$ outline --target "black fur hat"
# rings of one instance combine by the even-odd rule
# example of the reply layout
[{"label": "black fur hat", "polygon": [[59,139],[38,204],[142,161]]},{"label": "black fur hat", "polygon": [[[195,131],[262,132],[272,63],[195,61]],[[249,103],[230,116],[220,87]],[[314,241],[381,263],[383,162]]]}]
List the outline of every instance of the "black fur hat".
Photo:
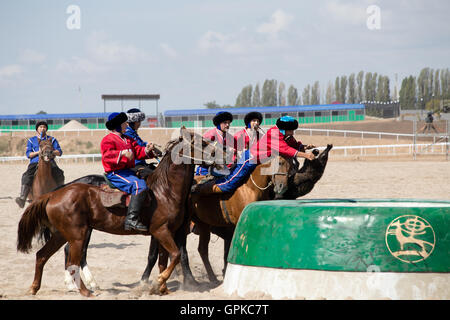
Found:
[{"label": "black fur hat", "polygon": [[298,127],[298,121],[295,119],[289,116],[284,116],[282,117],[277,119],[276,124],[277,127],[281,130],[296,130]]},{"label": "black fur hat", "polygon": [[244,120],[245,125],[248,127],[249,123],[254,119],[258,119],[260,124],[262,123],[263,117],[261,113],[259,112],[253,111],[255,112],[250,112],[245,115]]},{"label": "black fur hat", "polygon": [[36,123],[35,128],[37,132],[38,127],[41,125],[45,125],[48,131],[48,125],[46,121],[40,121]]},{"label": "black fur hat", "polygon": [[219,123],[229,120],[231,123],[233,120],[233,116],[231,113],[224,111],[220,111],[214,116],[213,121],[214,125],[217,126],[221,124]]},{"label": "black fur hat", "polygon": [[129,109],[127,112],[128,121],[126,122],[132,123],[145,120],[145,113],[141,112],[141,110],[137,108],[131,108],[133,109]]},{"label": "black fur hat", "polygon": [[109,115],[108,120],[105,124],[106,128],[110,130],[114,130],[118,127],[123,123],[127,121],[128,119],[127,115],[123,112],[119,113],[116,112]]}]

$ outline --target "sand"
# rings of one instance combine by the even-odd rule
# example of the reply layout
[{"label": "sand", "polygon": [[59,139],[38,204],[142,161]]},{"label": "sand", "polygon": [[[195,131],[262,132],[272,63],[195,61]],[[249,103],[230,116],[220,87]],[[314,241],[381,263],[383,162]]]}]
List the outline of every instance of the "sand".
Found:
[{"label": "sand", "polygon": [[[41,288],[36,296],[27,295],[27,291],[33,280],[35,260],[35,252],[41,247],[35,243],[30,254],[16,252],[17,226],[23,210],[15,204],[14,199],[19,194],[21,174],[26,170],[26,164],[1,164],[0,174],[4,182],[0,187],[0,299],[72,300],[97,299],[102,300],[109,299],[132,300],[137,299],[192,300],[238,299],[238,297],[225,295],[221,282],[218,286],[210,284],[197,250],[198,236],[191,233],[188,237],[188,251],[192,272],[200,285],[197,289],[184,290],[175,276],[168,281],[168,288],[174,292],[166,296],[152,295],[148,294],[148,287],[140,284],[140,277],[145,267],[150,238],[142,236],[116,236],[97,231],[93,232],[88,253],[88,264],[100,288],[92,298],[85,298],[74,292],[68,292],[64,284],[63,249],[59,250],[46,264]],[[323,176],[311,193],[303,198],[417,198],[450,200],[450,162],[436,161],[333,161],[331,151],[330,160]],[[101,163],[61,163],[61,167],[65,172],[67,181],[89,174],[102,172]],[[223,264],[223,241],[212,235],[210,246],[210,259],[214,270],[219,280],[223,280],[222,272]],[[256,293],[246,298],[257,299],[265,299],[269,297]],[[156,266],[150,278],[154,279],[158,272]]]}]

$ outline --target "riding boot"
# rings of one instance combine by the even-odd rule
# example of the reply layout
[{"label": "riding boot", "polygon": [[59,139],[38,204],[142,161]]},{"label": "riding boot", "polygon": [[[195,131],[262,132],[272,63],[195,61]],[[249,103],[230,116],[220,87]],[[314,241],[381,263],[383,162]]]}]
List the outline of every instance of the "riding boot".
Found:
[{"label": "riding boot", "polygon": [[23,208],[27,199],[27,197],[31,189],[30,186],[26,185],[22,185],[21,187],[21,191],[20,196],[15,199],[16,202],[20,208]]},{"label": "riding boot", "polygon": [[205,183],[202,183],[192,186],[191,191],[191,193],[198,194],[220,194],[224,192],[216,185],[214,180],[211,180]]},{"label": "riding boot", "polygon": [[143,191],[136,195],[132,194],[131,196],[126,218],[124,224],[124,230],[130,230],[132,229],[144,232],[148,232],[148,228],[145,225],[138,221],[140,213],[145,201],[147,195],[147,191]]}]

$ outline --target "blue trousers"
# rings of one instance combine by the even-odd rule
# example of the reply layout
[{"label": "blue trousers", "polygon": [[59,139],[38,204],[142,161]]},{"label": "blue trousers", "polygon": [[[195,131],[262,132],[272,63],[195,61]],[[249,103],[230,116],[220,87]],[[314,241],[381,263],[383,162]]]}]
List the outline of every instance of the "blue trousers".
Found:
[{"label": "blue trousers", "polygon": [[252,172],[253,172],[257,165],[254,160],[250,156],[250,150],[246,150],[243,156],[244,158],[239,161],[228,176],[222,178],[216,179],[216,185],[224,192],[232,192],[242,185],[245,179],[250,176]]},{"label": "blue trousers", "polygon": [[129,169],[124,169],[122,170],[112,171],[106,175],[109,181],[116,187],[120,190],[125,192],[129,194],[134,194],[136,195],[145,190],[148,189],[145,180],[140,179],[136,176],[134,172]]}]

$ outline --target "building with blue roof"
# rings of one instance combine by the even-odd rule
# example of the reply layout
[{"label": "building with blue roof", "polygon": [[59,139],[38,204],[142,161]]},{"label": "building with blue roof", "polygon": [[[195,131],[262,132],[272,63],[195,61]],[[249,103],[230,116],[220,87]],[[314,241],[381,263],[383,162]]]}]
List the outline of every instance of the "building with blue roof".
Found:
[{"label": "building with blue roof", "polygon": [[327,105],[282,106],[270,107],[253,107],[231,108],[209,109],[171,110],[164,112],[164,121],[165,127],[180,127],[183,125],[187,127],[209,127],[213,126],[212,120],[215,114],[220,111],[227,111],[233,114],[233,121],[232,126],[244,126],[244,118],[247,113],[253,111],[257,111],[263,114],[264,119],[262,125],[275,125],[277,119],[282,116],[288,115],[297,119],[300,124],[305,123],[322,123],[346,121],[360,121],[365,119],[365,106],[362,104],[329,104]]},{"label": "building with blue roof", "polygon": [[50,130],[56,130],[63,126],[71,120],[76,120],[84,125],[89,129],[104,129],[107,118],[110,113],[70,113],[64,114],[30,114],[8,115],[0,115],[0,129],[25,130],[35,130],[35,124],[40,121],[47,121]]}]

